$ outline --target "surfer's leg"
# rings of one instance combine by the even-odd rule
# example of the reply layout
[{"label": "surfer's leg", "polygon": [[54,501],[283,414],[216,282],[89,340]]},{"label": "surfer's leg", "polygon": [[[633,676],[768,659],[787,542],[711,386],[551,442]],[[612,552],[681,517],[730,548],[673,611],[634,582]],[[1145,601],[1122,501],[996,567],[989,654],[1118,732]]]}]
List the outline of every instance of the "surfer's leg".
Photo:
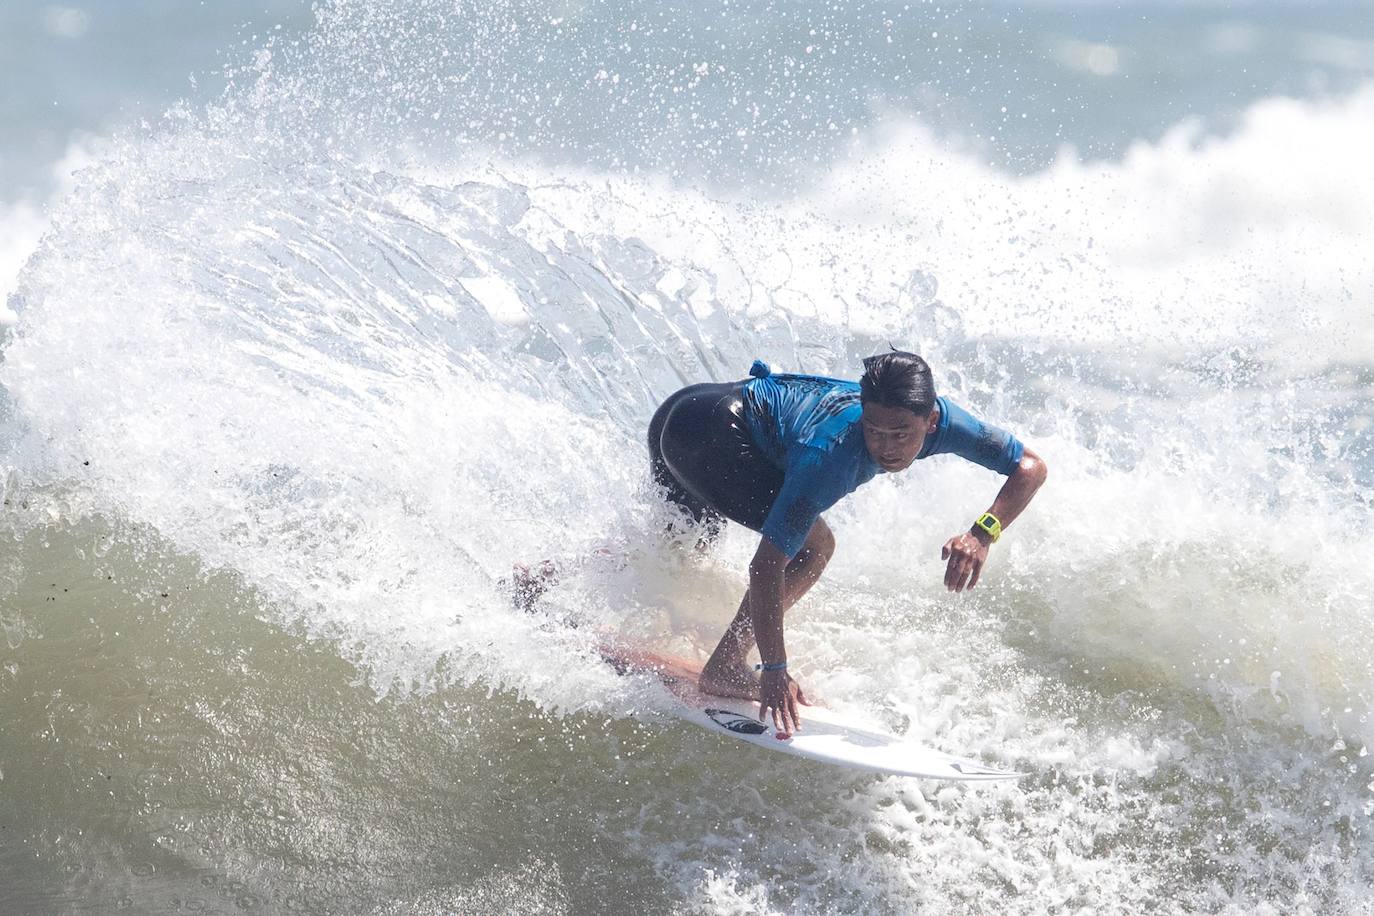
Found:
[{"label": "surfer's leg", "polygon": [[[749,593],[747,589],[738,611],[703,669],[698,685],[702,692],[713,695],[758,699],[758,680],[746,660],[755,645],[750,608]],[[819,579],[834,552],[835,542],[833,534],[822,518],[818,519],[809,533],[802,549],[784,568],[782,607],[784,613],[800,600]]]},{"label": "surfer's leg", "polygon": [[[741,383],[708,383],[689,386],[668,397],[653,415],[647,433],[651,477],[667,501],[679,507],[699,537],[698,548],[708,548],[720,534],[726,517],[757,530],[779,487],[782,475],[757,452],[742,419]],[[515,607],[532,612],[541,596],[557,582],[565,560],[547,559],[535,564],[516,563],[510,576],[501,579],[497,584],[508,592]]]}]

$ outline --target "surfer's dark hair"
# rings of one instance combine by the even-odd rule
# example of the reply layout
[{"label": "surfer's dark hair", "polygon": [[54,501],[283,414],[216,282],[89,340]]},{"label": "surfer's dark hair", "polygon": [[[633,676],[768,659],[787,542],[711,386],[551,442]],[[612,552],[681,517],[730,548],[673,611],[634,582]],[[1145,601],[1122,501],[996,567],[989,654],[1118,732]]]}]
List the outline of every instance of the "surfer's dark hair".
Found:
[{"label": "surfer's dark hair", "polygon": [[875,403],[885,407],[902,408],[912,411],[919,417],[926,417],[934,407],[936,398],[931,369],[923,358],[910,352],[894,350],[890,352],[867,357],[863,361],[865,370],[860,382],[862,403]]}]

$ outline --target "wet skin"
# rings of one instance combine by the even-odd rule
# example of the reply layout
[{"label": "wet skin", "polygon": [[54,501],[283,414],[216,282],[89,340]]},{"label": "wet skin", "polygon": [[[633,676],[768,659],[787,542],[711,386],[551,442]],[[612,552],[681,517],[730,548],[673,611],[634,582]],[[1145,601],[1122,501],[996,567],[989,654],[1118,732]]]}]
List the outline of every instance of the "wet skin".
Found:
[{"label": "wet skin", "polygon": [[[698,685],[704,693],[759,700],[761,720],[770,714],[779,739],[800,729],[799,705],[810,705],[800,685],[785,671],[767,671],[758,679],[745,661],[756,640],[762,660],[770,662],[787,660],[782,622],[784,613],[816,583],[834,551],[835,539],[823,519],[816,520],[801,551],[791,560],[764,537],[750,563],[750,585],[732,622],[704,668]],[[938,405],[923,417],[909,410],[870,402],[864,404],[860,423],[869,455],[884,470],[892,474],[910,467],[940,420]],[[975,526],[947,540],[940,555],[946,563],[944,582],[949,591],[961,592],[976,585],[987,556],[990,536]],[[989,510],[1001,520],[1004,529],[1023,510],[1047,476],[1043,461],[1028,447],[1019,465],[1008,478]]]}]

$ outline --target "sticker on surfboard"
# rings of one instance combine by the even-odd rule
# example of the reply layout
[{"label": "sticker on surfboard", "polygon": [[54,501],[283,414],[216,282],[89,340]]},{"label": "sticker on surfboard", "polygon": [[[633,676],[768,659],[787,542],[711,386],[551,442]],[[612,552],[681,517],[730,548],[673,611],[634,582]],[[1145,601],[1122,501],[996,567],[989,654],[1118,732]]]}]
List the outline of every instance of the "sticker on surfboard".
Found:
[{"label": "sticker on surfboard", "polygon": [[740,734],[747,734],[756,735],[763,734],[769,729],[758,719],[721,709],[705,708],[705,712],[708,717],[717,724],[730,731]]}]

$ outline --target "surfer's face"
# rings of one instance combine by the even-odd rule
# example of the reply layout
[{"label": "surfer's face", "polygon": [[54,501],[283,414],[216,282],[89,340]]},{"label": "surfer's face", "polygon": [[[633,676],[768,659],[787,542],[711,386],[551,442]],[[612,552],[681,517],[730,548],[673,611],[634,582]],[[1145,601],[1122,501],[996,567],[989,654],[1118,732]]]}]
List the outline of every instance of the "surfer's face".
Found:
[{"label": "surfer's face", "polygon": [[912,463],[924,444],[926,437],[939,420],[935,409],[926,417],[921,417],[906,408],[887,407],[870,401],[863,406],[861,423],[867,449],[871,457],[884,470],[890,472],[901,471]]}]

